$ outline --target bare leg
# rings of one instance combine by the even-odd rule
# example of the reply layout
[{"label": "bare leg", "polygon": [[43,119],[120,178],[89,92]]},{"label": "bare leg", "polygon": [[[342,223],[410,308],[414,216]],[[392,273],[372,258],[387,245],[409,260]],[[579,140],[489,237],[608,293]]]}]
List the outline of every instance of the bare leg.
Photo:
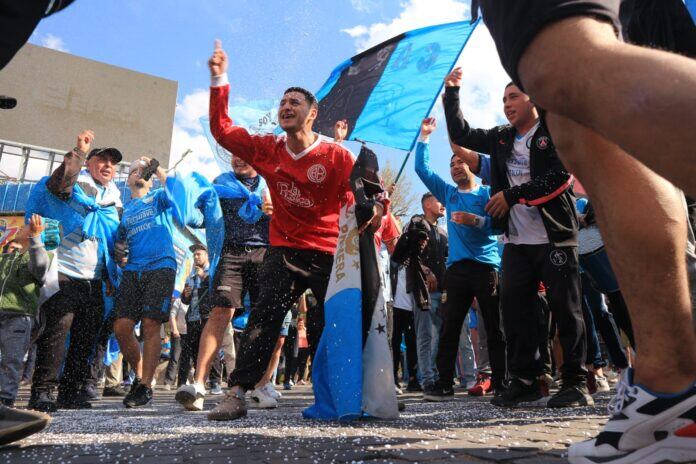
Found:
[{"label": "bare leg", "polygon": [[278,367],[281,354],[285,339],[286,338],[280,335],[272,353],[271,358],[268,365],[266,370],[263,376],[255,386],[255,388],[259,388],[269,383],[275,371]]},{"label": "bare leg", "polygon": [[693,330],[685,261],[686,227],[686,215],[681,205],[680,193],[671,184],[595,132],[568,119],[549,113],[547,121],[557,148],[569,170],[576,173],[592,200],[605,244],[632,318],[638,351],[634,367],[636,381],[660,392],[678,392],[690,386],[696,377],[696,335]]},{"label": "bare leg", "polygon": [[141,379],[143,384],[149,386],[151,385],[161,352],[161,339],[160,337],[161,321],[149,318],[142,318],[141,329],[143,333],[144,344],[143,348],[142,375]]},{"label": "bare leg", "polygon": [[694,158],[696,135],[693,125],[696,108],[696,61],[671,53],[626,44],[619,41],[611,25],[589,17],[573,17],[552,24],[541,31],[530,44],[519,63],[519,74],[525,89],[535,102],[549,111],[569,118],[592,129],[618,145],[656,172],[668,179],[691,195],[696,194],[696,164]]},{"label": "bare leg", "polygon": [[204,384],[209,372],[214,358],[217,354],[220,348],[227,325],[231,323],[233,308],[214,307],[212,311],[210,317],[206,323],[201,336],[195,375],[195,383]]},{"label": "bare leg", "polygon": [[134,334],[135,321],[127,318],[119,318],[114,323],[114,330],[122,353],[128,363],[135,371],[138,378],[142,380],[142,361],[140,347],[139,343]]}]

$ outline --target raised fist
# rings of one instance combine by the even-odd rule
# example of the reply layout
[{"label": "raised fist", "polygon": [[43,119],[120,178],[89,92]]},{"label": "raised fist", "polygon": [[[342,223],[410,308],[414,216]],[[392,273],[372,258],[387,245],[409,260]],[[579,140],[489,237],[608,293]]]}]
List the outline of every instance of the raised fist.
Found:
[{"label": "raised fist", "polygon": [[85,130],[78,135],[76,147],[81,151],[85,153],[89,152],[91,145],[94,139],[94,132],[91,130]]}]

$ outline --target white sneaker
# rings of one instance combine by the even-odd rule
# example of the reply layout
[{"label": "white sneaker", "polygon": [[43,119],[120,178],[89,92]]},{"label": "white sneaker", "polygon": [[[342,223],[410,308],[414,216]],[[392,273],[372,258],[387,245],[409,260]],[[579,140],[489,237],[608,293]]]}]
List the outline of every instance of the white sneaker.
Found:
[{"label": "white sneaker", "polygon": [[260,388],[264,389],[267,394],[277,400],[281,398],[282,394],[278,391],[275,388],[273,384],[269,382],[269,383]]},{"label": "white sneaker", "polygon": [[606,377],[602,376],[596,376],[595,379],[596,384],[598,393],[609,392],[610,390],[610,386],[608,381]]},{"label": "white sneaker", "polygon": [[633,371],[629,368],[618,384],[616,396],[612,399],[609,405],[610,418],[601,433],[593,439],[571,445],[568,458],[571,464],[627,464],[631,463],[652,464],[664,462],[683,463],[696,461],[696,383],[687,391],[677,394],[662,394],[650,392],[638,385],[632,383]]},{"label": "white sneaker", "polygon": [[397,395],[401,395],[403,393],[402,389],[398,386],[395,386],[395,391]]},{"label": "white sneaker", "polygon": [[182,385],[177,391],[175,395],[175,400],[183,406],[186,410],[193,411],[202,411],[203,409],[204,402],[206,391],[204,386],[198,383],[194,383],[192,384]]},{"label": "white sneaker", "polygon": [[277,400],[271,396],[269,394],[265,389],[264,387],[258,388],[251,391],[250,396],[252,400],[252,405],[257,408],[266,409],[276,408],[278,404]]}]

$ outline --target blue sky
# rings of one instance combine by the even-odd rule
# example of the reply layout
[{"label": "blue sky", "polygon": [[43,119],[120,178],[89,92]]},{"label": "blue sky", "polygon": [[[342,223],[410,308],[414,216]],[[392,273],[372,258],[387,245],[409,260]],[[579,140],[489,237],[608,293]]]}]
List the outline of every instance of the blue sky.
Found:
[{"label": "blue sky", "polygon": [[[229,72],[233,96],[241,100],[276,99],[289,85],[299,85],[315,91],[319,89],[335,66],[360,51],[404,31],[428,25],[456,21],[469,17],[469,0],[409,0],[405,1],[337,0],[330,2],[315,0],[226,1],[220,0],[79,0],[66,10],[42,21],[29,41],[84,57],[178,81],[178,103],[174,128],[171,164],[188,147],[195,152],[181,164],[183,170],[198,170],[213,176],[217,170],[198,121],[199,117],[207,114],[207,89],[209,81],[206,63],[215,38],[221,39],[231,61]],[[475,126],[488,127],[503,122],[501,98],[503,87],[508,80],[498,62],[494,47],[485,27],[479,26],[459,61],[466,68],[462,93],[463,111]],[[433,163],[436,171],[449,179],[449,149],[439,103],[433,112],[442,124],[432,140]],[[373,146],[382,161],[397,167],[405,156],[404,152]],[[414,179],[415,193],[425,193],[425,188],[415,176],[411,159],[406,170]]]}]

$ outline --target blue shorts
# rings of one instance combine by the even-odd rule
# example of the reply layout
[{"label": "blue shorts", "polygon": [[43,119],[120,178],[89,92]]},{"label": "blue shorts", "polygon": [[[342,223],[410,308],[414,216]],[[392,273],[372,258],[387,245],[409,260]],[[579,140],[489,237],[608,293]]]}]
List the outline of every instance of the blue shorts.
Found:
[{"label": "blue shorts", "polygon": [[150,271],[124,271],[116,296],[115,310],[117,318],[128,318],[138,322],[144,317],[165,322],[169,320],[169,312],[175,283],[176,271],[170,268],[163,268]]}]

